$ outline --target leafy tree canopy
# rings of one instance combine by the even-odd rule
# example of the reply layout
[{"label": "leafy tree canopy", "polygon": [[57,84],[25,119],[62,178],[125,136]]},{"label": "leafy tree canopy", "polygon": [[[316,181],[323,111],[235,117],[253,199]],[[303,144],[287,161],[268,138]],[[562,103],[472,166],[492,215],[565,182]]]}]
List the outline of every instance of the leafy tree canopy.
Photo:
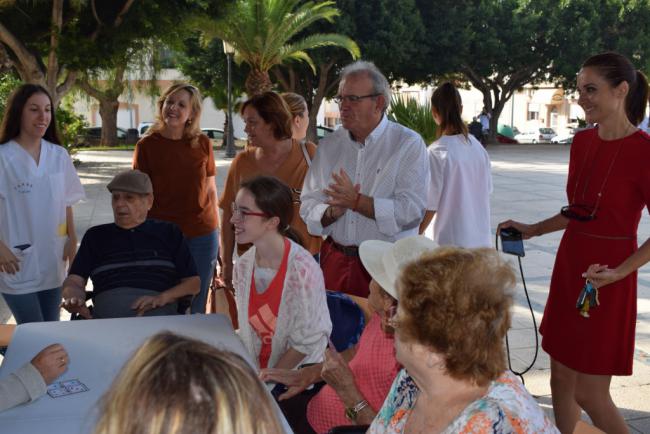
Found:
[{"label": "leafy tree canopy", "polygon": [[[216,38],[209,42],[207,46],[203,45],[198,34],[183,40],[183,49],[176,57],[176,65],[184,74],[190,78],[193,84],[199,87],[204,95],[211,97],[216,108],[224,110],[227,106],[227,59],[223,49],[223,44],[221,40]],[[245,63],[238,65],[232,61],[232,91],[235,98],[244,93],[244,84],[250,68]]]},{"label": "leafy tree canopy", "polygon": [[345,35],[334,33],[318,33],[314,31],[313,25],[325,21],[331,22],[341,14],[332,1],[319,2],[295,0],[239,0],[223,19],[215,22],[196,20],[196,27],[202,31],[207,38],[219,38],[226,41],[234,47],[236,63],[246,62],[250,68],[245,84],[247,94],[254,95],[272,89],[272,83],[269,77],[269,69],[287,62],[303,62],[308,64],[314,72],[316,67],[308,52],[316,48],[332,46],[341,47],[348,51],[353,57],[358,57],[359,49],[356,43]]},{"label": "leafy tree canopy", "polygon": [[650,33],[640,30],[650,17],[650,6],[647,1],[625,0],[470,0],[461,1],[439,0],[434,11],[427,0],[416,0],[427,30],[427,44],[429,51],[422,68],[424,73],[429,70],[431,79],[446,73],[459,73],[483,94],[484,106],[492,114],[490,130],[494,140],[498,118],[506,102],[516,90],[527,84],[554,81],[567,85],[573,83],[581,62],[590,55],[607,50],[616,50],[636,61],[638,66],[648,65],[650,50]]}]

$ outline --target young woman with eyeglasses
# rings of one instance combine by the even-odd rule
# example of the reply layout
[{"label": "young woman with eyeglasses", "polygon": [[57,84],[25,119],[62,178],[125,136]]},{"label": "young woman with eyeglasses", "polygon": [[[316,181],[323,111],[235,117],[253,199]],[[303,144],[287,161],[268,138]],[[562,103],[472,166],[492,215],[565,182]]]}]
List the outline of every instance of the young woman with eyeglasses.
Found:
[{"label": "young woman with eyeglasses", "polygon": [[199,90],[192,85],[180,83],[171,86],[162,94],[157,103],[157,118],[144,137],[137,143],[132,167],[148,174],[152,181],[154,192],[154,203],[147,217],[172,222],[179,226],[186,238],[201,280],[201,289],[192,302],[191,313],[205,313],[208,289],[212,278],[219,247],[218,232],[219,220],[217,190],[215,181],[216,169],[211,140],[200,130],[202,100]]},{"label": "young woman with eyeglasses", "polygon": [[[557,254],[548,298],[540,331],[543,336],[542,346],[551,358],[551,385],[556,423],[563,433],[571,433],[580,417],[581,408],[587,412],[596,426],[608,433],[628,432],[627,426],[612,400],[609,390],[612,375],[632,375],[635,336],[637,269],[650,260],[650,241],[646,240],[637,250],[637,228],[643,209],[650,206],[650,137],[635,127],[642,121],[648,102],[648,84],[644,75],[635,69],[629,60],[620,54],[608,52],[590,57],[582,66],[577,78],[579,103],[585,112],[587,122],[598,125],[575,135],[571,149],[567,187],[568,204],[554,217],[529,225],[509,220],[499,224],[498,228],[513,227],[521,231],[525,239],[565,229]],[[586,297],[592,304],[585,304],[582,292],[587,279],[596,292],[593,297]]]},{"label": "young woman with eyeglasses", "polygon": [[231,218],[237,243],[253,245],[236,261],[233,272],[233,279],[238,311],[239,335],[245,346],[260,368],[272,367],[292,369],[302,363],[321,362],[332,326],[327,305],[323,276],[319,266],[310,253],[300,245],[300,237],[290,226],[294,212],[292,191],[277,178],[260,176],[242,183],[232,206]]}]

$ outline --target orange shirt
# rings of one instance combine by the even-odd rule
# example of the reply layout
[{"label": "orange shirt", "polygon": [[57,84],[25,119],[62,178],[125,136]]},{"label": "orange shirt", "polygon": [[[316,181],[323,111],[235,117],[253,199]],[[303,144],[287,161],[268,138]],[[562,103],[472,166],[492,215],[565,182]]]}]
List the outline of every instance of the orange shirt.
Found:
[{"label": "orange shirt", "polygon": [[261,340],[261,347],[259,355],[259,366],[263,369],[268,367],[268,362],[272,353],[272,340],[275,333],[275,329],[283,292],[287,270],[289,252],[291,248],[291,242],[286,238],[284,238],[284,251],[281,264],[276,274],[264,292],[258,293],[255,282],[255,268],[253,268],[250,288],[248,316],[250,325]]},{"label": "orange shirt", "polygon": [[[292,148],[287,158],[275,173],[267,173],[262,171],[257,163],[255,155],[255,147],[250,147],[237,155],[231,164],[224,189],[219,202],[220,209],[230,209],[231,205],[242,182],[259,175],[275,176],[291,188],[294,199],[294,212],[291,227],[301,236],[305,249],[314,254],[319,253],[322,238],[313,236],[308,233],[307,228],[299,213],[300,207],[300,197],[304,179],[308,170],[308,166],[299,143],[294,140]],[[309,156],[313,158],[317,147],[309,141],[306,145]],[[238,255],[242,254],[251,246],[247,245],[238,245]]]},{"label": "orange shirt", "polygon": [[208,194],[206,178],[216,176],[216,169],[211,141],[206,135],[200,135],[199,146],[193,148],[187,139],[174,140],[165,138],[157,133],[139,139],[135,149],[133,167],[149,175],[153,184],[154,196],[154,203],[147,217],[176,223],[180,227],[184,235],[189,238],[205,235],[218,228],[218,216],[216,210],[216,198]]}]

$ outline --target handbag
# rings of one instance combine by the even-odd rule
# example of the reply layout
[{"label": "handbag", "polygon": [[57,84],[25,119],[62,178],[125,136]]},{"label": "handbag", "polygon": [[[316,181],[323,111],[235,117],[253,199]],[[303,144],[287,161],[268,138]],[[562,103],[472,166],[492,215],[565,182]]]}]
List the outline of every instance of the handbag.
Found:
[{"label": "handbag", "polygon": [[[234,290],[231,288],[227,288],[221,274],[221,260],[219,257],[216,264],[208,291],[208,295],[206,305],[206,313],[211,314],[222,314],[227,316],[230,320],[234,329],[238,330],[238,323],[237,308]],[[223,297],[225,297],[225,304],[223,301]],[[220,298],[222,302],[218,302]]]}]

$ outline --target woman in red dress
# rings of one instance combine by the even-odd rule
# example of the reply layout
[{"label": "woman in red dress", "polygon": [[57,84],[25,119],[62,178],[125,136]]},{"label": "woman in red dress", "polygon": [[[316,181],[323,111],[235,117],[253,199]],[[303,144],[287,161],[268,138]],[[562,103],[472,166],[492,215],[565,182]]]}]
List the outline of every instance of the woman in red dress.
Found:
[{"label": "woman in red dress", "polygon": [[[576,134],[571,148],[567,186],[568,204],[554,217],[529,225],[510,220],[499,224],[498,228],[513,227],[521,231],[525,239],[566,228],[556,256],[549,295],[539,333],[543,334],[542,347],[551,356],[551,385],[555,418],[559,429],[564,433],[571,433],[580,417],[581,408],[587,412],[596,426],[608,433],[627,433],[628,429],[609,392],[612,375],[631,375],[635,336],[637,269],[650,260],[650,241],[646,240],[638,249],[636,236],[642,210],[650,204],[650,136],[636,128],[643,118],[648,101],[648,84],[643,74],[635,69],[628,59],[616,53],[604,53],[589,58],[582,66],[577,79],[580,106],[584,109],[587,122],[598,126]],[[588,280],[599,296],[590,299],[591,303],[578,309],[577,302]]]}]

